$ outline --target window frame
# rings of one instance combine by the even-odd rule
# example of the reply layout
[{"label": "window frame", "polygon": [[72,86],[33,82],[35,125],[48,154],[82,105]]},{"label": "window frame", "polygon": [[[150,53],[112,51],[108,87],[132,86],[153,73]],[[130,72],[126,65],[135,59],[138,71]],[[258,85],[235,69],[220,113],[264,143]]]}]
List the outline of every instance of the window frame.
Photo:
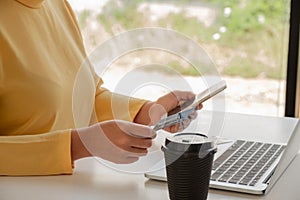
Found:
[{"label": "window frame", "polygon": [[300,83],[298,76],[299,60],[299,30],[300,10],[300,0],[291,0],[290,8],[290,27],[289,36],[288,59],[287,67],[286,86],[285,109],[285,117],[299,117],[299,105],[300,101],[299,100],[300,94],[299,89],[300,91],[299,85],[297,89],[297,87]]}]

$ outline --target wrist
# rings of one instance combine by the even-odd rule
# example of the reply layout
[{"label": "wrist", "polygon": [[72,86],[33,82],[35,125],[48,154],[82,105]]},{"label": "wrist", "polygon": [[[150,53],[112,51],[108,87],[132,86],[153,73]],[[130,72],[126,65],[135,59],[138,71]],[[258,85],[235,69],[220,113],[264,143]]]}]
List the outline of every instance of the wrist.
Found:
[{"label": "wrist", "polygon": [[86,149],[84,144],[83,144],[81,139],[76,129],[72,130],[71,131],[71,158],[73,162],[76,160],[86,157],[90,157],[91,155],[87,149]]},{"label": "wrist", "polygon": [[148,101],[146,102],[145,102],[136,115],[133,122],[140,124],[147,125],[149,124],[151,120],[150,121],[149,111],[151,107],[153,104],[153,102]]},{"label": "wrist", "polygon": [[152,102],[148,101],[142,106],[140,110],[136,116],[134,120],[135,123],[137,123],[145,125],[153,125],[157,123],[166,112],[165,108],[161,105],[156,102]]}]

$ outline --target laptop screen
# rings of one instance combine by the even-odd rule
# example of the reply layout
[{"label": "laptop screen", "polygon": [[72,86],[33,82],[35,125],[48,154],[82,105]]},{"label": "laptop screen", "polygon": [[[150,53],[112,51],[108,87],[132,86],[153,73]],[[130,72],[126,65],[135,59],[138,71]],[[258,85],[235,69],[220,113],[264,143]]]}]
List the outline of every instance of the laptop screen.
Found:
[{"label": "laptop screen", "polygon": [[266,193],[269,192],[274,185],[285,171],[289,166],[293,160],[296,156],[300,148],[300,130],[299,119],[295,127],[284,152],[283,153],[279,162],[274,173],[270,180],[270,183],[266,191]]}]

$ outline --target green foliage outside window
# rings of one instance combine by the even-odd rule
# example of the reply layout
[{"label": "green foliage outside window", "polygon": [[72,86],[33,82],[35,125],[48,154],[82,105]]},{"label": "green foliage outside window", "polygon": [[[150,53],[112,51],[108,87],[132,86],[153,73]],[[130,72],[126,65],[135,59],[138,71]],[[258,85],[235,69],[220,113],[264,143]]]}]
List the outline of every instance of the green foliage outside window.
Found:
[{"label": "green foliage outside window", "polygon": [[[118,27],[125,30],[150,26],[167,27],[185,34],[190,37],[207,46],[217,46],[221,54],[216,56],[216,58],[226,55],[235,54],[226,65],[220,67],[221,73],[225,75],[234,76],[240,76],[246,78],[265,77],[275,79],[281,79],[285,78],[285,72],[287,48],[287,44],[288,40],[283,38],[286,31],[289,18],[289,0],[190,0],[172,1],[160,0],[153,1],[139,0],[110,0],[109,2],[98,15],[97,19],[109,34],[114,34],[114,28]],[[195,17],[187,17],[183,11],[178,13],[171,13],[164,17],[159,19],[153,25],[146,13],[138,12],[138,6],[144,2],[169,3],[178,7],[191,6],[203,6],[216,11],[217,17],[214,23],[207,27]],[[84,11],[79,19],[81,25],[83,25],[88,13]],[[182,67],[182,74],[193,75],[193,70],[188,70]],[[179,64],[173,64],[170,66],[180,70]],[[214,39],[214,35],[219,36]],[[220,31],[222,26],[223,31]]]}]

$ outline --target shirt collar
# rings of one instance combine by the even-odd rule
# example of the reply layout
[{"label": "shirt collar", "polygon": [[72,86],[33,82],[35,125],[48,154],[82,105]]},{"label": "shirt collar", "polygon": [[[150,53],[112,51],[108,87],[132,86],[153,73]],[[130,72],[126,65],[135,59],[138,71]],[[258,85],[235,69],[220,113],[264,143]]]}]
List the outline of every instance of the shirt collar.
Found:
[{"label": "shirt collar", "polygon": [[45,0],[15,0],[26,6],[33,8],[39,8],[42,4],[44,1]]}]

